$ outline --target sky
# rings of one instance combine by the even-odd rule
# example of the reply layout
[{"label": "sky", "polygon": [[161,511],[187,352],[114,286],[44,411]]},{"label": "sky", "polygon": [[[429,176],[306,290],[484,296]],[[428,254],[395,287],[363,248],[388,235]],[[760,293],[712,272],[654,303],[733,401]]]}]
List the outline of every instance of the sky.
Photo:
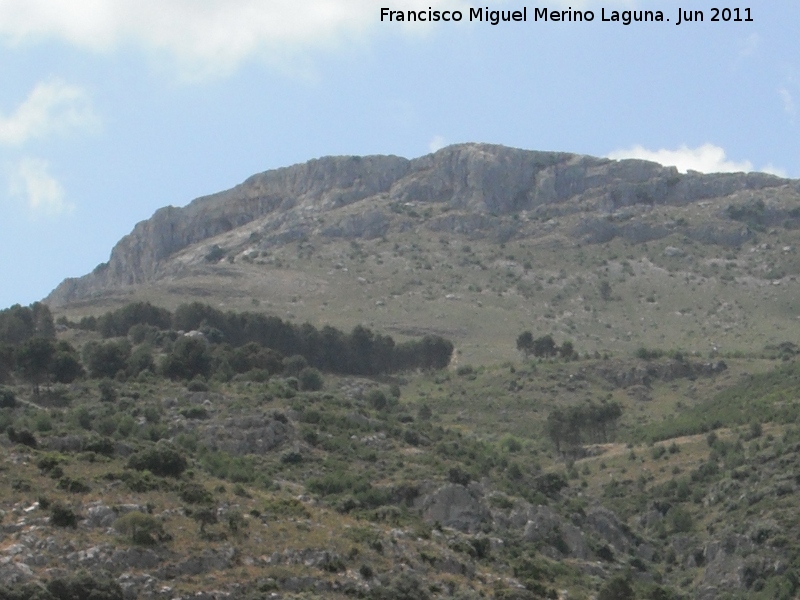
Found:
[{"label": "sky", "polygon": [[[800,1],[760,0],[748,9],[752,22],[712,21],[711,6],[695,0],[579,0],[538,4],[501,0],[491,4],[449,0],[0,0],[0,308],[40,300],[65,278],[83,275],[108,259],[114,243],[163,205],[183,206],[196,197],[227,189],[256,173],[327,155],[391,154],[414,158],[456,142],[487,142],[534,150],[564,151],[614,158],[643,158],[698,171],[763,171],[800,179]],[[380,10],[462,11],[461,22],[381,22]],[[510,11],[527,9],[528,22],[469,22],[470,8]],[[592,22],[533,21],[536,9],[593,11]],[[664,22],[602,21],[626,10],[661,12]],[[703,12],[703,21],[677,23],[680,10]]]}]

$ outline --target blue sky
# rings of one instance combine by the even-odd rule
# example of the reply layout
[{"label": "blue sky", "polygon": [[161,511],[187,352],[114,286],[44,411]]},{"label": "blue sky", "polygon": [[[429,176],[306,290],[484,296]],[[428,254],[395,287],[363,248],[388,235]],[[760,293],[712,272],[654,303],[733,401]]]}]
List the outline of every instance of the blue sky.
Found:
[{"label": "blue sky", "polygon": [[[114,243],[162,205],[186,205],[192,198],[229,188],[257,172],[331,154],[393,154],[415,158],[450,143],[480,141],[539,150],[558,150],[618,158],[635,156],[702,171],[761,170],[800,178],[800,139],[797,114],[800,101],[800,2],[777,0],[751,5],[752,23],[711,22],[710,6],[694,0],[593,0],[551,3],[384,0],[0,0],[0,307],[40,300],[65,277],[82,275],[107,259]],[[528,9],[529,22],[494,25],[481,23],[403,24],[380,22],[380,6],[396,9]],[[532,8],[594,10],[593,23],[533,23]],[[602,10],[661,10],[670,23],[601,23]],[[675,25],[679,8],[704,11],[705,22]]]}]

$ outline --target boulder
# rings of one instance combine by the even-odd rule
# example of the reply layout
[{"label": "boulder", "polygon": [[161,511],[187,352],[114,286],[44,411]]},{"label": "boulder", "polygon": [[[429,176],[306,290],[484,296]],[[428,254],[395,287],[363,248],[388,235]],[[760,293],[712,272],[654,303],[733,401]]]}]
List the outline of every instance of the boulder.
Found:
[{"label": "boulder", "polygon": [[428,494],[417,500],[416,505],[420,510],[423,518],[426,522],[439,524],[466,532],[475,532],[480,530],[484,524],[490,520],[490,513],[478,491],[475,487],[471,489],[459,484],[449,484],[439,488],[435,492]]}]

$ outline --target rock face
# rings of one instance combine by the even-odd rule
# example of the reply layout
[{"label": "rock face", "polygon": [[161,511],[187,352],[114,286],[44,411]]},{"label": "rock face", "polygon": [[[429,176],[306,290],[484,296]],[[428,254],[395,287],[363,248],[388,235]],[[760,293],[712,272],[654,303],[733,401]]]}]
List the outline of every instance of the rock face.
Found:
[{"label": "rock face", "polygon": [[[230,190],[194,200],[184,208],[166,207],[158,210],[150,219],[141,222],[113,248],[110,259],[84,277],[64,280],[46,300],[52,306],[62,305],[103,291],[155,280],[166,275],[165,266],[175,253],[216,236],[242,228],[244,237],[256,231],[276,243],[294,241],[315,233],[331,237],[370,238],[384,235],[397,215],[371,208],[374,200],[388,201],[396,206],[442,204],[459,213],[433,219],[429,228],[465,233],[490,229],[500,242],[516,234],[514,228],[497,224],[497,217],[572,202],[568,212],[597,208],[609,214],[635,204],[684,204],[707,198],[723,197],[739,191],[784,186],[793,182],[763,174],[679,174],[676,169],[638,160],[615,161],[565,153],[528,151],[484,144],[455,145],[411,161],[397,156],[328,157],[256,175]],[[597,243],[619,234],[636,242],[665,236],[664,232],[634,224],[622,225],[591,217],[575,234]],[[696,231],[693,235],[734,242],[749,234],[740,227],[732,231]],[[361,212],[338,216],[337,212],[363,201],[370,201]],[[332,216],[323,227],[314,218],[324,214]],[[255,222],[259,225],[251,231],[244,231]]]},{"label": "rock face", "polygon": [[480,530],[481,526],[489,520],[490,514],[484,503],[479,490],[476,486],[467,487],[457,484],[449,484],[422,498],[417,505],[426,521],[467,532],[474,532]]}]

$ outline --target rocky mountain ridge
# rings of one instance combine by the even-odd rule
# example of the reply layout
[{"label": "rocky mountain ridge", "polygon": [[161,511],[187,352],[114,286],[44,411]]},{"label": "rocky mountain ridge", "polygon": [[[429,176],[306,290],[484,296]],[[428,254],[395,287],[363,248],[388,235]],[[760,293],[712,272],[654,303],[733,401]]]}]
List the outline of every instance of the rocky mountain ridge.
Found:
[{"label": "rocky mountain ridge", "polygon": [[[794,194],[800,192],[799,183],[760,173],[713,174],[679,173],[676,169],[641,160],[618,161],[566,153],[529,151],[485,144],[461,144],[412,160],[394,156],[328,157],[255,175],[233,189],[197,199],[183,208],[165,207],[140,223],[112,249],[110,260],[83,277],[64,280],[45,300],[54,308],[110,291],[153,281],[175,273],[174,257],[181,252],[227,234],[260,241],[260,247],[276,246],[320,235],[327,238],[370,239],[409,227],[404,213],[417,207],[437,207],[441,213],[425,220],[427,230],[490,237],[499,242],[532,235],[517,215],[542,219],[584,212],[587,216],[570,234],[590,242],[602,242],[621,234],[644,240],[667,236],[669,228],[630,231],[613,226],[608,217],[630,206],[682,206],[702,200],[728,197],[741,192],[787,189]],[[736,245],[749,234],[736,224],[729,231],[701,231],[698,235],[715,235]]]}]

